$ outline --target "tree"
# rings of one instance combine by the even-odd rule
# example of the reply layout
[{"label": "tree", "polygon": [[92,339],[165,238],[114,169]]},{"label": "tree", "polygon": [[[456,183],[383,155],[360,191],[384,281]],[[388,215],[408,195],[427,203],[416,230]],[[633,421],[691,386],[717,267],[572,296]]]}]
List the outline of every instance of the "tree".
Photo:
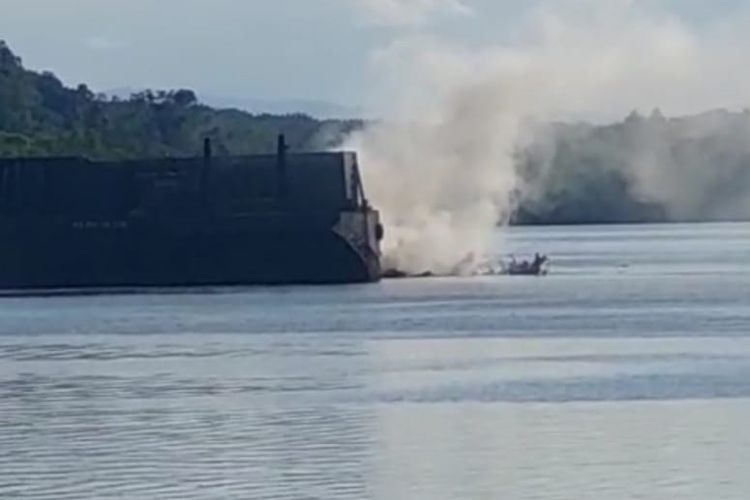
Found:
[{"label": "tree", "polygon": [[198,100],[196,95],[194,91],[186,89],[182,89],[175,91],[172,95],[172,99],[178,106],[183,107],[187,107],[192,105],[197,104]]}]

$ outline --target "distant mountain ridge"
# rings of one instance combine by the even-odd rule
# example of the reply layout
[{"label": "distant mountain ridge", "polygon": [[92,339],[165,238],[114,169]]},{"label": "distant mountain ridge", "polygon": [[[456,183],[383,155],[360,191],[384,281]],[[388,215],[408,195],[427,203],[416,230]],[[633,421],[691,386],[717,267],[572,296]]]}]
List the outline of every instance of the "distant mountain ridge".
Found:
[{"label": "distant mountain ridge", "polygon": [[201,94],[201,100],[212,107],[221,108],[233,108],[256,114],[288,114],[301,113],[319,119],[332,119],[347,120],[363,118],[365,112],[361,108],[351,107],[326,101],[297,99],[269,100],[238,97],[225,97]]}]

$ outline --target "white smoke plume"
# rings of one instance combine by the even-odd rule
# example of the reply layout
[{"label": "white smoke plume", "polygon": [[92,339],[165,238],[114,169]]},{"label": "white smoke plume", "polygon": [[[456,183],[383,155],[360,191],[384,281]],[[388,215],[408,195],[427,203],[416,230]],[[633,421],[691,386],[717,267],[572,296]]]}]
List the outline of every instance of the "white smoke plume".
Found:
[{"label": "white smoke plume", "polygon": [[[348,145],[359,152],[370,197],[383,214],[387,235],[384,247],[387,264],[408,272],[455,273],[457,265],[469,255],[484,255],[495,226],[507,216],[517,184],[513,154],[526,137],[528,123],[559,119],[624,117],[630,110],[659,108],[671,114],[749,102],[750,82],[741,51],[729,50],[738,44],[735,36],[700,36],[677,18],[649,7],[648,3],[629,0],[573,0],[543,3],[529,15],[510,42],[490,46],[464,47],[428,35],[396,39],[373,56],[373,74],[382,75],[378,87],[384,120],[351,138]],[[641,175],[645,182],[665,181]],[[732,32],[724,24],[721,34]]]}]

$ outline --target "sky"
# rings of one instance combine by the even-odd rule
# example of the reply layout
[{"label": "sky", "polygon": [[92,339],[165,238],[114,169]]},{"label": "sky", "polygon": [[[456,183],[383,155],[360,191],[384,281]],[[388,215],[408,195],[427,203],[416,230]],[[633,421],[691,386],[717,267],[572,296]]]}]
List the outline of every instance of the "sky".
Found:
[{"label": "sky", "polygon": [[[84,82],[99,91],[127,88],[192,88],[202,95],[270,100],[320,100],[356,107],[366,105],[371,82],[380,76],[372,62],[385,47],[402,38],[435,37],[466,47],[485,47],[509,42],[530,12],[546,4],[562,3],[566,0],[147,0],[0,0],[0,35],[24,61],[28,68],[53,71],[68,84]],[[700,32],[719,20],[731,17],[734,11],[745,8],[744,0],[598,0],[649,4],[649,8],[673,16]]]}]

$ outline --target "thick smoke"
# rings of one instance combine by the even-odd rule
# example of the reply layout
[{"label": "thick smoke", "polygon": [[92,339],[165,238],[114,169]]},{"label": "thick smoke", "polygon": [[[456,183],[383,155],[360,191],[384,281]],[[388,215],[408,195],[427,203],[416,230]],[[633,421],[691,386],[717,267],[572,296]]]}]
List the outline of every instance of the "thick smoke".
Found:
[{"label": "thick smoke", "polygon": [[[518,190],[528,188],[518,178],[515,154],[526,146],[533,131],[555,129],[532,126],[549,121],[582,119],[603,120],[626,115],[630,110],[660,108],[669,113],[683,113],[721,106],[737,106],[747,101],[750,86],[738,51],[724,50],[737,41],[727,24],[720,26],[722,37],[695,33],[675,17],[647,8],[647,2],[578,0],[546,3],[529,14],[510,42],[495,46],[463,47],[424,34],[397,39],[373,56],[374,74],[381,75],[379,87],[382,120],[348,141],[361,155],[366,184],[375,205],[382,211],[388,234],[384,246],[388,264],[409,272],[443,272],[470,271],[470,266],[457,270],[456,265],[469,263],[466,256],[486,254],[494,226],[508,218]],[[640,137],[644,154],[633,155],[630,174],[644,199],[688,205],[695,192],[684,193],[675,187],[673,172],[662,172],[659,136]],[[700,190],[703,180],[697,179],[695,190]],[[546,163],[551,166],[554,147]]]},{"label": "thick smoke", "polygon": [[720,110],[689,117],[666,119],[657,112],[648,119],[631,119],[625,122],[622,134],[625,143],[618,148],[615,144],[609,150],[626,158],[621,170],[630,179],[638,196],[643,200],[663,205],[667,220],[733,220],[750,218],[750,112],[732,113]]},{"label": "thick smoke", "polygon": [[503,95],[475,87],[468,87],[451,96],[450,103],[433,110],[434,116],[423,115],[420,122],[381,122],[352,139],[352,145],[360,152],[368,190],[377,207],[381,210],[388,235],[385,242],[386,266],[410,272],[459,273],[471,271],[470,265],[461,265],[473,252],[480,253],[488,246],[494,224],[509,210],[508,195],[514,187],[514,176],[509,162],[518,127],[514,113],[494,113],[493,108],[506,108],[507,102],[487,102],[488,98],[503,99]]}]

